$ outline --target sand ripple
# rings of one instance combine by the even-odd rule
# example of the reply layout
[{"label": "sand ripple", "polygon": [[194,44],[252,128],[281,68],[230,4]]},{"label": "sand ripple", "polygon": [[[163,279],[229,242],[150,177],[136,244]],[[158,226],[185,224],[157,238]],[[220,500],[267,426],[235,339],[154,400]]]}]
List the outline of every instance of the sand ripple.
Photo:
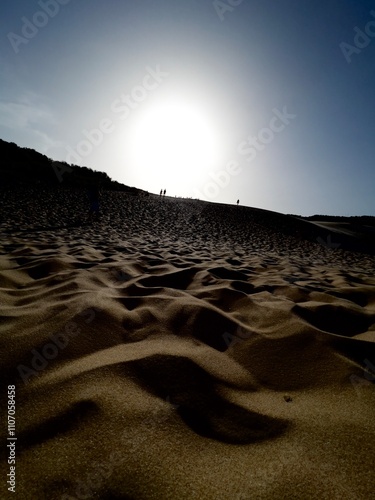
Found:
[{"label": "sand ripple", "polygon": [[[19,215],[28,225],[10,230],[10,218],[1,224],[6,238],[1,243],[0,272],[1,325],[0,330],[2,392],[10,382],[17,387],[17,487],[21,498],[187,498],[364,498],[370,498],[375,485],[369,458],[374,442],[375,299],[374,256],[331,249],[299,237],[290,230],[282,232],[268,213],[172,200],[139,200],[123,195],[121,210],[114,210],[121,193],[106,198],[104,219],[92,225],[78,221],[68,228],[64,209],[47,225],[42,216]],[[4,426],[1,431],[3,456],[6,436]]]}]

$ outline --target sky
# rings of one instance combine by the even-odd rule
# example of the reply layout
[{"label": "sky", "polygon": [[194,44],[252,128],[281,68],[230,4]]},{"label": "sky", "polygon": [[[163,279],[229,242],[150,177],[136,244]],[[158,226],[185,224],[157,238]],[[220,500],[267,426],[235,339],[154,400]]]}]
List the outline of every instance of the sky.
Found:
[{"label": "sky", "polygon": [[233,203],[291,214],[375,215],[375,0],[132,0],[4,0],[0,7],[0,138],[38,151],[55,160],[86,166],[106,173],[114,180],[154,193],[166,189],[167,195],[189,197],[223,203]]}]

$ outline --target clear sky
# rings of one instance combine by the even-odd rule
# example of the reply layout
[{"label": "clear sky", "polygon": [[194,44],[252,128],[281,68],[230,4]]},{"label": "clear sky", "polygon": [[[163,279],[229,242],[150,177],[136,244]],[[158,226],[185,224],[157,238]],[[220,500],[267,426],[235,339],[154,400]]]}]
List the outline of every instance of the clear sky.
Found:
[{"label": "clear sky", "polygon": [[62,160],[107,172],[114,180],[156,193],[165,188],[168,195],[185,196],[227,203],[235,203],[293,214],[375,215],[375,1],[355,0],[105,0],[7,0],[0,5],[1,70],[0,97],[0,137],[24,147],[33,148],[56,160]]}]

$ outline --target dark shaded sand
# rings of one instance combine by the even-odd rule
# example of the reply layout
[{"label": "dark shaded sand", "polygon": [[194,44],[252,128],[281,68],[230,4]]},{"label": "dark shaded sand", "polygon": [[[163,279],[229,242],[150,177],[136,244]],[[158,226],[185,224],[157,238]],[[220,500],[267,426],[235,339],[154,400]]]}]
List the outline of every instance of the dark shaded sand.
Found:
[{"label": "dark shaded sand", "polygon": [[16,385],[16,495],[6,492],[6,407],[2,404],[1,451],[2,498],[41,499],[365,499],[374,498],[375,398],[375,256],[371,231],[349,230],[255,209],[157,197],[136,197],[124,193],[104,192],[101,221],[88,223],[85,195],[81,192],[40,188],[1,192],[0,298],[1,302],[1,394],[5,397],[7,384]]}]

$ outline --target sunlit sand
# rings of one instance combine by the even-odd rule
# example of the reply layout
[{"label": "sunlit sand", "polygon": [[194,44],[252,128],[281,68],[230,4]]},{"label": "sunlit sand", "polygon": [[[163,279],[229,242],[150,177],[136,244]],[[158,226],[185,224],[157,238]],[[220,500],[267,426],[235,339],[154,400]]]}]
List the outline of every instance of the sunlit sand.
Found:
[{"label": "sunlit sand", "polygon": [[[9,383],[16,385],[17,499],[99,498],[104,499],[272,499],[291,498],[368,499],[375,486],[373,471],[374,429],[375,277],[375,260],[370,241],[360,228],[349,235],[321,224],[256,209],[155,196],[134,196],[124,193],[102,192],[100,220],[89,221],[83,192],[45,189],[41,191],[2,192],[0,287],[3,320],[1,326],[1,380],[3,396]],[[2,426],[2,444],[5,451],[6,429]],[[0,470],[8,470],[4,460]]]}]

